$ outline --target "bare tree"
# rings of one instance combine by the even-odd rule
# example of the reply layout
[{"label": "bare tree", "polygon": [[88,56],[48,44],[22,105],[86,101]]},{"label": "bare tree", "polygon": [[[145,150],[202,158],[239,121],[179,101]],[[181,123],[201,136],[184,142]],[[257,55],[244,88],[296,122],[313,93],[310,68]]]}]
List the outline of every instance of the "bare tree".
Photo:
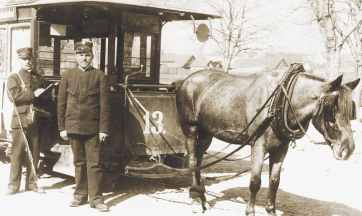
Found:
[{"label": "bare tree", "polygon": [[[357,77],[361,77],[362,73],[362,0],[308,0],[314,13],[317,22],[318,22],[322,35],[324,35],[327,55],[328,70],[331,76],[334,76],[340,73],[341,52],[345,49],[349,51],[355,63],[355,73]],[[355,100],[360,100],[360,89],[355,96]]]},{"label": "bare tree", "polygon": [[345,0],[343,1],[336,1],[336,5],[339,9],[336,18],[338,21],[335,25],[335,30],[341,39],[340,43],[338,45],[339,49],[341,49],[346,46],[347,46],[356,64],[356,74],[361,77],[362,71],[362,13],[361,0]]},{"label": "bare tree", "polygon": [[[355,63],[355,73],[357,77],[361,77],[362,73],[362,0],[308,0],[311,6],[317,21],[326,41],[327,59],[331,75],[335,75],[341,72],[339,70],[340,63],[342,60],[340,54],[344,48],[350,52],[351,56]],[[359,86],[354,97],[358,102],[359,106],[361,95],[361,87]]]},{"label": "bare tree", "polygon": [[[327,53],[331,53],[336,52],[340,53],[344,48],[348,48],[351,54],[356,63],[361,62],[362,46],[362,31],[361,27],[362,21],[362,15],[361,0],[309,0],[320,27],[321,30],[325,36]],[[356,68],[359,73],[362,65],[360,65]]]},{"label": "bare tree", "polygon": [[264,31],[257,26],[250,17],[249,14],[253,9],[248,0],[219,0],[217,1],[213,1],[210,5],[222,18],[222,19],[211,21],[211,32],[210,38],[214,40],[223,58],[223,62],[226,72],[230,70],[231,65],[236,58],[242,54],[247,52],[261,50],[260,43],[254,42],[261,38]]},{"label": "bare tree", "polygon": [[342,40],[339,36],[336,31],[336,20],[335,5],[333,0],[308,0],[313,11],[315,18],[319,26],[319,30],[324,37],[326,53],[327,66],[328,76],[335,76],[339,73],[340,65],[340,52],[342,47],[338,47],[337,44]]}]

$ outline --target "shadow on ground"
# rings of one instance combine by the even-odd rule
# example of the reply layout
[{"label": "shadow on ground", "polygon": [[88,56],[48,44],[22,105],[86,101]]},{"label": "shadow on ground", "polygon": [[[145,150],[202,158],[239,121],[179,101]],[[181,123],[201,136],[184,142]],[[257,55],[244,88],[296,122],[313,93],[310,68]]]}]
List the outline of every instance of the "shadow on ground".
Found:
[{"label": "shadow on ground", "polygon": [[43,187],[44,190],[53,190],[60,189],[67,186],[71,185],[75,183],[74,177],[70,176],[55,172],[50,172],[52,173],[48,173],[48,175],[42,175],[41,178],[44,179],[48,179],[56,177],[57,178],[62,179],[61,181],[54,183],[48,186]]},{"label": "shadow on ground", "polygon": [[[329,215],[348,216],[362,216],[362,212],[348,206],[340,203],[324,201],[305,197],[301,196],[281,190],[278,190],[277,203],[277,210],[283,212],[283,216],[325,216]],[[239,187],[237,188],[233,188],[222,191],[223,195],[222,197],[218,197],[212,200],[208,200],[211,207],[216,205],[219,201],[234,200],[241,197],[245,201],[245,206],[249,197],[249,189],[245,187]],[[267,188],[261,188],[258,194],[256,204],[259,206],[265,206],[266,202],[267,194]]]},{"label": "shadow on ground", "polygon": [[[138,195],[153,195],[158,192],[171,189],[171,193],[184,193],[186,188],[191,185],[191,176],[176,176],[171,178],[153,179],[147,179],[136,176],[119,176],[117,182],[111,193],[106,194],[104,198],[107,200],[107,204],[111,207],[119,204],[126,200]],[[362,212],[341,203],[324,201],[310,198],[291,193],[279,189],[277,200],[277,210],[283,212],[283,216],[324,216],[328,215],[349,216],[362,216]],[[203,171],[204,174],[213,173],[217,173],[218,177],[208,177],[206,181],[206,188],[211,185],[216,184],[225,180],[225,178],[217,178],[228,176],[231,178],[240,178],[229,173],[236,173],[244,170],[247,171],[250,166],[250,161],[239,160],[241,161],[222,162]],[[219,202],[230,201],[235,202],[236,205],[240,206],[241,213],[246,205],[246,203],[249,198],[249,191],[248,187],[236,187],[226,189],[220,192],[222,196],[218,195],[213,198],[208,200],[211,208],[216,207]],[[59,189],[74,184],[74,178],[68,176],[54,173],[62,180],[46,187],[43,189],[50,190]],[[262,187],[257,197],[257,205],[262,207],[266,204],[267,188]],[[163,200],[172,203],[182,203],[187,205],[190,200],[178,200],[172,199]],[[265,173],[268,169],[268,166],[264,165],[263,170]],[[52,179],[52,176],[47,177]]]},{"label": "shadow on ground", "polygon": [[[172,189],[175,194],[179,191],[184,192],[185,188],[189,188],[191,184],[192,179],[191,175],[176,175],[176,176],[169,178],[150,179],[144,178],[137,176],[120,176],[117,180],[117,185],[113,190],[114,192],[105,196],[105,199],[108,199],[107,204],[110,206],[114,206],[134,196],[142,194],[145,195],[163,191],[168,189]],[[201,173],[206,174],[210,173],[214,174],[216,173],[219,175],[216,177],[206,177],[205,183],[206,187],[227,180],[240,177],[239,175],[235,175],[234,173],[238,173],[240,174],[248,171],[250,166],[250,161],[244,160],[239,160],[235,161],[223,161],[208,168]],[[264,164],[263,171],[268,171],[268,166]],[[173,200],[165,200],[171,202],[180,202]],[[185,200],[186,204],[189,200]]]}]

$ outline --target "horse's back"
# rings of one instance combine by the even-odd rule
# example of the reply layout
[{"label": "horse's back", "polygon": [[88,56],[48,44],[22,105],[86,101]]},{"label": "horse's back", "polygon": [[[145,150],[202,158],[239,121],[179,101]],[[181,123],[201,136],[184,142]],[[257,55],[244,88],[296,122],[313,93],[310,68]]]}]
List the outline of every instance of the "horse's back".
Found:
[{"label": "horse's back", "polygon": [[242,76],[236,75],[232,75],[221,71],[211,70],[202,70],[194,73],[185,78],[183,82],[179,84],[177,88],[178,90],[178,94],[190,97],[192,96],[194,97],[202,93],[206,89],[210,88],[212,86],[222,87],[223,86],[230,86],[234,85],[240,88],[248,88],[258,81],[262,76],[259,74],[254,74]]},{"label": "horse's back", "polygon": [[[228,74],[223,72],[204,70],[190,75],[184,81],[178,89],[176,97],[178,110],[182,125],[196,125],[200,128],[212,134],[220,134],[215,136],[219,138],[230,137],[233,132],[238,128],[243,128],[247,124],[249,113],[254,111],[254,105],[250,106],[249,102],[257,104],[254,100],[260,96],[260,83],[263,82],[261,75],[243,76],[237,76]],[[226,132],[228,136],[224,136]]]}]

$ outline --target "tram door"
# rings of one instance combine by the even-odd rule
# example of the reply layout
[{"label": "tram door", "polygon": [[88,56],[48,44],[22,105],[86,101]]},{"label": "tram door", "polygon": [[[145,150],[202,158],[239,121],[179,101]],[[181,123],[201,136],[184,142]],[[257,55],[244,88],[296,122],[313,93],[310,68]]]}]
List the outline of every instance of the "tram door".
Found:
[{"label": "tram door", "polygon": [[23,47],[30,47],[30,27],[28,26],[14,26],[14,27],[10,29],[11,38],[10,57],[10,71],[15,72],[13,71],[18,71],[20,68],[19,62],[17,60],[17,55],[16,50]]}]

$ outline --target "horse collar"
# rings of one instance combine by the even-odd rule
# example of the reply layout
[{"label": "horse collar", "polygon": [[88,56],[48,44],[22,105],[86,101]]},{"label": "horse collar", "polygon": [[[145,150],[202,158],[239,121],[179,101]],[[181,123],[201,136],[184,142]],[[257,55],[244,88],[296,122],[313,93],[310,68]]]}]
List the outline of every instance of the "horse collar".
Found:
[{"label": "horse collar", "polygon": [[[288,124],[288,113],[289,109],[292,109],[289,104],[288,100],[291,99],[293,90],[295,86],[297,78],[300,73],[305,71],[302,64],[295,63],[291,65],[289,69],[283,78],[278,89],[275,94],[271,105],[268,112],[273,118],[271,122],[271,126],[274,132],[280,140],[293,140],[301,138],[304,134],[304,130],[300,128],[298,129],[291,129]],[[287,95],[283,92],[282,85],[287,93]]]}]

